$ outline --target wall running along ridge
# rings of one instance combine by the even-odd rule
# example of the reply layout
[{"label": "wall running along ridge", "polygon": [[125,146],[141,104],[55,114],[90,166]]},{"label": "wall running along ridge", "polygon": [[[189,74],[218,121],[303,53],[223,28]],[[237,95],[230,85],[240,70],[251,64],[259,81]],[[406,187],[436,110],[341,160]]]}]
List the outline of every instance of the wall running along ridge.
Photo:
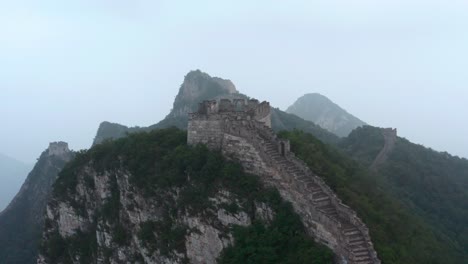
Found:
[{"label": "wall running along ridge", "polygon": [[214,101],[206,101],[200,104],[198,112],[189,114],[188,135],[188,144],[192,145],[201,144],[206,144],[209,148],[222,151],[225,156],[239,161],[248,173],[259,175],[265,184],[277,188],[283,198],[290,202],[303,221],[309,235],[319,242],[331,248],[335,253],[339,263],[348,264],[381,264],[371,241],[368,229],[352,209],[345,205],[341,201],[319,176],[313,173],[304,162],[297,158],[290,150],[289,141],[278,138],[271,128],[271,109],[268,102],[260,103],[256,100],[236,100],[232,101],[224,99],[218,102]]}]

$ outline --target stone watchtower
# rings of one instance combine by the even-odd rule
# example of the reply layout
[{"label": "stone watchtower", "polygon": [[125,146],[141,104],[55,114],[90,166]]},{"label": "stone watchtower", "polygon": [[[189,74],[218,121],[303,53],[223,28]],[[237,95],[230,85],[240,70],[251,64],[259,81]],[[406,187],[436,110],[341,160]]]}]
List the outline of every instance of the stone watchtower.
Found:
[{"label": "stone watchtower", "polygon": [[62,156],[66,154],[70,153],[69,146],[68,148],[68,143],[60,141],[61,142],[51,142],[49,145],[48,152],[49,156]]},{"label": "stone watchtower", "polygon": [[325,245],[333,250],[336,256],[336,262],[344,264],[380,264],[379,260],[370,238],[368,229],[352,209],[342,203],[330,188],[299,159],[290,150],[289,141],[278,138],[276,134],[271,128],[271,109],[268,102],[260,102],[256,100],[223,100],[219,101],[206,101],[200,104],[198,112],[189,114],[188,135],[188,145],[205,144],[212,149],[221,150],[226,157],[239,161],[248,173],[259,175],[265,185],[276,187],[284,199],[290,202],[301,218],[307,231],[316,241]]},{"label": "stone watchtower", "polygon": [[189,114],[188,135],[188,144],[191,145],[203,143],[212,148],[218,149],[222,149],[224,134],[232,132],[238,134],[240,133],[244,135],[248,133],[248,128],[258,127],[262,129],[271,129],[271,108],[268,102],[261,103],[257,100],[253,100],[235,99],[232,101],[228,99],[222,99],[219,101],[205,101],[199,104],[198,112]]}]

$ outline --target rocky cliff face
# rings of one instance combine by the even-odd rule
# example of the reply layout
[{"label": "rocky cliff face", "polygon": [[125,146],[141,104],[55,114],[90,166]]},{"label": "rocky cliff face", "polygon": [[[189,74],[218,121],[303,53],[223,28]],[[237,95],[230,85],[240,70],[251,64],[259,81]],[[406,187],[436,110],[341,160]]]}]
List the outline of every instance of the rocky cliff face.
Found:
[{"label": "rocky cliff face", "polygon": [[51,192],[52,186],[56,179],[58,174],[66,164],[74,155],[68,148],[67,144],[63,142],[56,142],[50,144],[49,148],[43,152],[34,168],[28,176],[25,182],[18,193],[10,204],[0,215],[0,259],[2,263],[17,263],[22,264],[35,263],[37,251],[37,244],[39,240],[44,220],[44,214],[47,200]]},{"label": "rocky cliff face", "polygon": [[364,122],[353,116],[324,96],[316,93],[314,94],[307,94],[300,98],[291,106],[287,110],[288,113],[294,114],[304,119],[312,122],[331,132],[340,137],[347,137],[351,131],[360,126],[366,125]]},{"label": "rocky cliff face", "polygon": [[[176,129],[154,131],[148,134],[136,134],[120,140],[97,145],[88,152],[79,154],[61,174],[54,188],[54,194],[48,205],[41,253],[38,260],[39,264],[54,263],[193,263],[197,264],[222,263],[223,254],[229,249],[233,258],[243,254],[232,249],[238,236],[235,230],[246,228],[254,224],[264,226],[265,230],[276,221],[276,214],[284,214],[284,203],[276,192],[262,188],[254,176],[244,174],[238,165],[225,161],[219,153],[209,151],[202,146],[191,148],[186,145],[186,133]],[[301,229],[292,233],[296,238],[301,237]],[[286,214],[288,221],[295,218]],[[288,239],[280,239],[290,243]]]},{"label": "rocky cliff face", "polygon": [[221,96],[226,97],[230,97],[238,95],[238,92],[234,84],[229,80],[222,79],[217,77],[213,77],[199,70],[188,72],[185,77],[178,94],[175,99],[172,111],[168,116],[173,118],[180,117],[187,117],[188,112],[193,112],[197,110],[198,104],[200,102]]}]

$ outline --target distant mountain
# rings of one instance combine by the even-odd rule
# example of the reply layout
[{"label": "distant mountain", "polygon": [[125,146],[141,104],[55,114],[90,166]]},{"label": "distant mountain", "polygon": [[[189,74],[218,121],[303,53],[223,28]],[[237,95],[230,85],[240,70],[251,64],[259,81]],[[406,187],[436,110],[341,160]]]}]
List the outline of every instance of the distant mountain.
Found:
[{"label": "distant mountain", "polygon": [[376,188],[380,188],[395,197],[434,228],[435,232],[439,235],[439,239],[452,248],[457,249],[462,259],[468,260],[468,160],[453,156],[445,152],[438,152],[420,145],[415,144],[403,138],[397,137],[396,130],[376,128],[368,125],[355,130],[338,144],[348,155],[366,166],[371,168],[374,173]]},{"label": "distant mountain", "polygon": [[51,192],[52,186],[56,179],[58,174],[69,160],[70,161],[74,155],[68,148],[68,144],[62,142],[50,143],[49,148],[43,152],[18,193],[13,200],[4,211],[0,213],[0,263],[17,264],[30,264],[35,263],[38,248],[38,244],[44,223],[46,204]]},{"label": "distant mountain", "polygon": [[[190,72],[186,75],[177,95],[174,102],[173,107],[169,114],[160,122],[149,127],[139,128],[141,127],[128,127],[118,124],[107,122],[101,123],[94,141],[93,145],[103,142],[106,139],[115,139],[123,137],[127,134],[140,131],[149,131],[155,129],[174,127],[186,130],[188,121],[188,113],[195,112],[198,108],[199,103],[205,100],[214,100],[222,98],[229,99],[246,99],[250,97],[239,92],[232,81],[211,76],[199,70],[195,70]],[[324,142],[333,144],[338,142],[338,137],[332,133],[311,122],[291,114],[286,113],[278,109],[273,109],[272,114],[272,126],[275,131],[299,129],[311,133]]]},{"label": "distant mountain", "polygon": [[310,121],[331,132],[340,137],[347,137],[351,131],[360,126],[366,125],[366,123],[355,117],[323,95],[316,93],[310,93],[312,94],[307,94],[298,99],[295,103],[288,108],[286,112],[296,115],[306,120]]},{"label": "distant mountain", "polygon": [[26,177],[31,168],[31,166],[19,161],[2,154],[0,154],[0,212],[4,209],[13,198],[20,188]]}]

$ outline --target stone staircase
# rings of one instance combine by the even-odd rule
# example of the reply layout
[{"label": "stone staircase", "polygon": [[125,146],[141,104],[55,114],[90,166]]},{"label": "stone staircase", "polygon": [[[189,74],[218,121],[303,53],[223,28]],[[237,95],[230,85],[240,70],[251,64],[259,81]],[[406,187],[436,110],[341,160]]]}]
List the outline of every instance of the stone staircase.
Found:
[{"label": "stone staircase", "polygon": [[221,150],[225,156],[239,161],[247,172],[260,176],[263,183],[276,188],[284,199],[290,202],[296,212],[300,217],[308,234],[313,237],[316,241],[325,245],[334,251],[337,264],[381,264],[370,238],[369,232],[366,226],[351,208],[345,205],[341,201],[322,179],[312,172],[304,162],[296,157],[290,150],[289,141],[278,138],[276,134],[269,126],[269,106],[266,102],[259,112],[230,110],[226,111],[217,111],[216,102],[210,101],[204,103],[198,112],[189,115],[188,140],[189,145],[204,144],[212,149]]},{"label": "stone staircase", "polygon": [[272,160],[271,165],[283,172],[283,192],[287,192],[292,187],[298,194],[295,196],[300,196],[304,202],[302,206],[309,207],[313,207],[317,212],[330,220],[335,225],[336,231],[340,234],[335,234],[338,238],[338,246],[343,253],[347,256],[345,260],[339,260],[343,263],[356,264],[371,264],[380,263],[370,238],[367,227],[363,223],[350,208],[346,206],[320,178],[309,170],[305,163],[295,157],[293,153],[289,153],[283,156],[278,148],[280,141],[270,127],[263,127],[267,132],[260,133],[258,139],[263,141],[262,151]]}]

